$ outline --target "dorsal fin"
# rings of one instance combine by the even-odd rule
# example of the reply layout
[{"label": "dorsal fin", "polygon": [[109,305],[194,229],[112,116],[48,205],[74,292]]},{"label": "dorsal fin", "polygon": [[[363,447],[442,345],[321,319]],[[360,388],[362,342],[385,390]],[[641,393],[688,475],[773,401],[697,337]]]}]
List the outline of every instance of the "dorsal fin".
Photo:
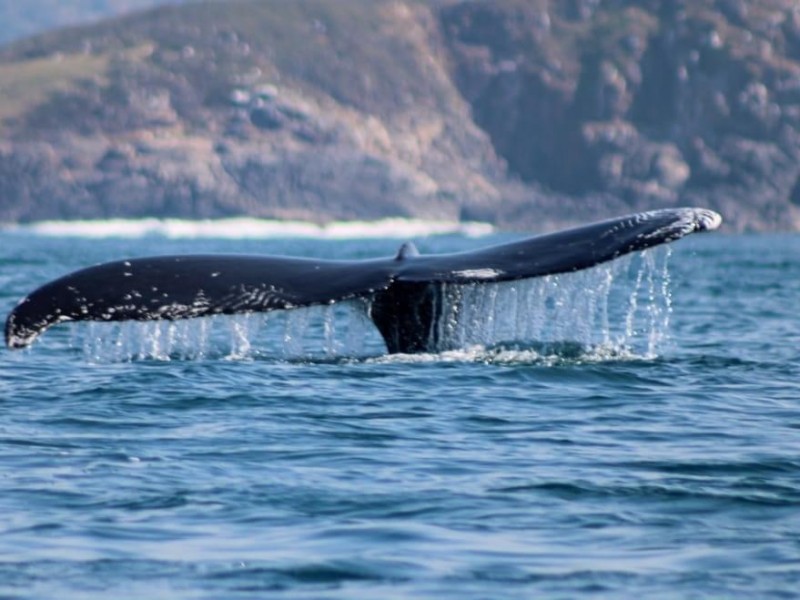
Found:
[{"label": "dorsal fin", "polygon": [[400,248],[395,258],[396,261],[400,261],[419,256],[420,254],[418,250],[415,245],[411,242],[404,242]]}]

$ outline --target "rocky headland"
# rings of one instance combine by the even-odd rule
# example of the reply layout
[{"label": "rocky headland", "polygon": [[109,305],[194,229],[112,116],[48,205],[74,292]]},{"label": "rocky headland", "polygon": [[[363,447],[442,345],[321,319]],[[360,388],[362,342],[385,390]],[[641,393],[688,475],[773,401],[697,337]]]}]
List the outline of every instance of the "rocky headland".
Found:
[{"label": "rocky headland", "polygon": [[724,214],[728,231],[800,230],[800,9],[794,0],[605,0],[444,0],[424,2],[415,0],[239,0],[167,6],[87,26],[57,30],[0,48],[0,222],[125,217],[213,218],[243,216],[327,221],[391,217],[487,221],[504,228],[542,229],[628,211],[689,204],[708,206]]}]

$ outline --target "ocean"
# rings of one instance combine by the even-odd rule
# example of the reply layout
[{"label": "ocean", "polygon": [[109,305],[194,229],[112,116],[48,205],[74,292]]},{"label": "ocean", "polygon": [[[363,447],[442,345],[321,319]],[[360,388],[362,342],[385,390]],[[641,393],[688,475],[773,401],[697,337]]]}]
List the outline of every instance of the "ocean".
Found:
[{"label": "ocean", "polygon": [[[581,273],[471,289],[452,334],[459,348],[438,354],[389,356],[360,304],[269,314],[155,324],[63,324],[50,329],[29,350],[0,350],[0,597],[5,598],[624,598],[797,598],[800,581],[800,236],[703,234]],[[96,262],[141,255],[224,252],[355,258],[394,255],[405,232],[415,238],[422,253],[463,250],[515,238],[485,229],[458,230],[390,227],[371,239],[362,230],[296,231],[296,236],[239,236],[138,226],[111,238],[51,224],[50,228],[0,231],[0,308],[4,317],[22,296],[52,278]]]}]

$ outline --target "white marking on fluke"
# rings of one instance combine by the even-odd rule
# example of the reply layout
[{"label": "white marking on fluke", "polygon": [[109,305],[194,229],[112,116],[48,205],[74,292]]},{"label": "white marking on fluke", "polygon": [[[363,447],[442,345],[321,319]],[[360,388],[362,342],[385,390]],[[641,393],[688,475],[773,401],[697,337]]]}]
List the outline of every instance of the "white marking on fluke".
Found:
[{"label": "white marking on fluke", "polygon": [[637,215],[639,222],[668,213],[673,214],[678,211],[679,219],[665,227],[644,234],[643,239],[658,239],[669,233],[671,239],[677,239],[695,231],[712,231],[718,229],[722,222],[721,215],[712,210],[700,208],[683,208],[685,209],[654,211]]},{"label": "white marking on fluke", "polygon": [[504,272],[500,270],[491,268],[481,268],[477,269],[470,269],[455,271],[451,274],[458,277],[462,277],[466,279],[494,279],[504,274]]}]

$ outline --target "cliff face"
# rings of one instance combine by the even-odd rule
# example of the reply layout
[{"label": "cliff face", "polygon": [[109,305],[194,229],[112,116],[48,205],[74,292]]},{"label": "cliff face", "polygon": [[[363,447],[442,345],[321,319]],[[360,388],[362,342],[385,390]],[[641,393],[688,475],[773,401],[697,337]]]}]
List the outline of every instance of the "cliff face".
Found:
[{"label": "cliff face", "polygon": [[488,133],[498,154],[506,160],[510,171],[526,182],[537,182],[568,195],[610,194],[635,208],[680,202],[714,205],[738,228],[798,227],[800,153],[800,7],[793,1],[708,0],[645,2],[576,0],[572,2],[460,3],[441,10],[443,30],[455,63],[454,75],[464,96],[470,102],[476,122]]},{"label": "cliff face", "polygon": [[489,220],[506,227],[541,227],[637,209],[693,203],[720,209],[733,229],[800,229],[800,11],[792,0],[605,1],[487,0],[430,2],[402,1],[246,0],[163,8],[86,28],[69,29],[17,43],[0,51],[0,221],[64,218],[172,216],[201,218],[240,215],[328,220],[396,216]]}]

